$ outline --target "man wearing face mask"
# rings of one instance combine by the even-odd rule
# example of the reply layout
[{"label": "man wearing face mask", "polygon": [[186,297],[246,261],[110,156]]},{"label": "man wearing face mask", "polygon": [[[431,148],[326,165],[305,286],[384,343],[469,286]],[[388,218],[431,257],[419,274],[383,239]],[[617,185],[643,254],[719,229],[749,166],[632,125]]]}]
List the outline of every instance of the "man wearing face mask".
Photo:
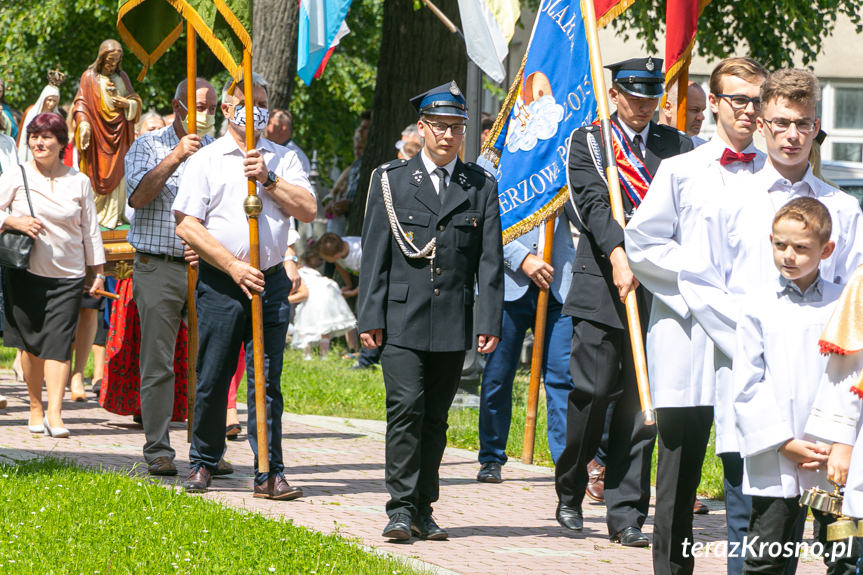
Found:
[{"label": "man wearing face mask", "polygon": [[[191,473],[182,485],[189,492],[206,491],[225,446],[226,404],[230,382],[237,365],[241,343],[245,345],[247,366],[253,366],[251,292],[260,292],[264,319],[263,333],[267,413],[256,414],[253,369],[247,370],[249,415],[248,422],[249,440],[257,463],[256,417],[267,418],[269,472],[255,471],[254,497],[288,501],[302,495],[302,490],[289,484],[283,473],[281,421],[283,406],[280,383],[290,307],[288,296],[292,286],[283,266],[283,256],[290,242],[293,216],[310,223],[316,215],[316,200],[297,154],[262,137],[268,118],[268,96],[266,80],[256,74],[224,87],[221,110],[230,121],[227,133],[189,160],[172,207],[177,223],[176,232],[200,257],[197,293],[199,344],[195,413],[190,450]],[[255,179],[263,210],[259,216],[260,270],[251,266],[248,222],[243,207],[250,179]],[[254,122],[255,148],[245,149],[245,123]],[[245,102],[243,81],[252,81],[252,102]]]},{"label": "man wearing face mask", "polygon": [[[197,134],[189,134],[187,123],[187,81],[183,80],[177,87],[173,101],[174,121],[168,126],[140,136],[132,145],[125,158],[125,169],[128,204],[136,210],[127,239],[135,249],[133,293],[141,324],[140,365],[141,387],[140,393],[142,420],[145,434],[144,457],[151,475],[175,475],[177,470],[173,462],[175,453],[170,444],[168,430],[174,399],[174,351],[178,332],[187,304],[187,276],[182,243],[175,233],[175,222],[171,209],[187,159],[204,146],[213,142],[211,135],[214,126],[217,97],[214,87],[200,77],[196,82],[196,116]],[[223,471],[230,473],[231,469],[223,464]]]}]

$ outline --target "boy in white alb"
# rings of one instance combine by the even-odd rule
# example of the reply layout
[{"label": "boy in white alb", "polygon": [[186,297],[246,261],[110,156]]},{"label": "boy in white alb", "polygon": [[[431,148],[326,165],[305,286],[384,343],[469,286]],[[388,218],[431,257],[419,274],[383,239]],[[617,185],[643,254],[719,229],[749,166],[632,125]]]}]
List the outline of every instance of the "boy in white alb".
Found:
[{"label": "boy in white alb", "polygon": [[[771,543],[779,543],[783,550],[786,543],[800,541],[806,508],[799,505],[799,496],[810,487],[829,489],[825,469],[830,447],[804,434],[804,430],[827,360],[818,350],[818,341],[842,289],[819,275],[819,263],[833,253],[830,216],[823,203],[811,198],[797,198],[782,207],[775,215],[771,240],[774,263],[780,273],[773,282],[753,291],[744,298],[737,326],[737,345],[733,363],[734,407],[741,454],[744,458],[743,491],[753,499],[748,531],[749,541],[757,541],[745,558],[744,573],[784,572],[793,555],[767,551]],[[813,509],[819,541],[826,545],[826,528],[835,518]],[[841,558],[830,568],[829,573],[847,573],[848,562],[855,571],[856,559]]]},{"label": "boy in white alb", "polygon": [[[765,155],[752,145],[756,117],[760,109],[760,87],[769,73],[758,63],[748,58],[733,57],[722,60],[710,75],[710,104],[718,131],[710,141],[687,153],[664,160],[659,168],[642,203],[624,230],[627,255],[636,278],[654,294],[647,334],[647,352],[652,398],[657,411],[659,450],[657,473],[657,495],[652,546],[654,575],[693,573],[693,555],[684,553],[685,541],[692,542],[693,505],[714,417],[715,385],[714,344],[692,316],[678,290],[678,273],[686,256],[685,250],[701,223],[700,210],[717,194],[722,195],[741,186],[765,165]],[[733,488],[740,485],[740,478],[727,482],[726,496],[729,541],[740,541],[748,524],[749,504]],[[721,418],[717,420],[716,453],[737,452],[735,429]],[[733,460],[726,475],[741,477],[739,461]],[[743,560],[729,562],[729,573],[740,573]]]}]

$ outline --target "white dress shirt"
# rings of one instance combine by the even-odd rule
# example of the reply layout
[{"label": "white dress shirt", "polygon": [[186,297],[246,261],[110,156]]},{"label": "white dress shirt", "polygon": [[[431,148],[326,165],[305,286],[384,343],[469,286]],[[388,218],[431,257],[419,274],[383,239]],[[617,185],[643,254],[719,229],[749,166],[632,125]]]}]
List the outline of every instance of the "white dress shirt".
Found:
[{"label": "white dress shirt", "polygon": [[739,186],[765,164],[765,155],[751,145],[743,152],[756,154],[752,162],[735,162],[723,167],[719,161],[727,145],[719,136],[715,137],[693,151],[663,160],[641,205],[624,230],[626,252],[635,276],[654,295],[647,332],[647,350],[649,377],[654,404],[657,408],[674,407],[711,406],[715,401],[715,376],[713,344],[700,324],[694,321],[678,289],[678,274],[687,255],[684,245],[692,241],[695,231],[702,223],[700,211],[711,199],[710,194],[725,194],[727,188]]},{"label": "white dress shirt", "polygon": [[801,182],[793,185],[782,177],[768,163],[743,185],[725,188],[725,193],[712,193],[710,202],[702,208],[700,225],[696,228],[678,277],[679,290],[692,314],[716,345],[715,363],[717,367],[715,416],[717,428],[717,453],[738,450],[733,421],[734,415],[730,366],[736,347],[736,329],[742,298],[749,293],[771,283],[775,273],[770,236],[774,214],[789,200],[805,194],[823,201],[830,212],[833,224],[831,238],[836,244],[835,252],[820,266],[822,277],[842,286],[857,266],[863,263],[863,235],[861,231],[863,216],[858,203],[853,197],[815,178],[809,169]]},{"label": "white dress shirt", "polygon": [[[216,240],[237,258],[249,263],[249,234],[248,221],[243,208],[243,203],[248,194],[247,181],[243,168],[244,153],[237,145],[231,134],[227,133],[189,158],[171,210],[199,219]],[[260,269],[266,269],[281,263],[291,238],[292,218],[283,212],[276,201],[271,198],[259,182],[257,192],[264,206],[259,218]],[[290,184],[304,188],[312,196],[311,188],[300,161],[296,154],[261,137],[256,147],[262,155],[268,168]]]},{"label": "white dress shirt", "polygon": [[439,180],[439,176],[435,172],[436,168],[441,168],[445,169],[447,173],[446,180],[443,184],[444,188],[448,185],[452,177],[457,160],[457,156],[447,164],[443,166],[439,166],[429,157],[424,148],[421,153],[421,157],[424,166],[431,179],[435,189],[438,193],[440,195],[441,186]]},{"label": "white dress shirt", "polygon": [[[105,258],[91,183],[87,176],[71,168],[62,177],[46,178],[29,162],[24,165],[34,216],[42,222],[44,229],[36,237],[30,255],[29,272],[38,276],[56,278],[84,278],[86,270],[85,266],[105,264]],[[10,215],[17,217],[31,216],[21,169],[13,163],[13,168],[5,172],[0,178],[0,229],[5,223],[6,218]],[[11,207],[11,213],[6,212],[7,207]]]},{"label": "white dress shirt", "polygon": [[827,368],[821,379],[821,384],[805,429],[806,434],[831,443],[840,443],[853,446],[850,466],[847,478],[842,510],[844,515],[856,518],[863,518],[863,431],[860,426],[863,422],[863,400],[849,390],[858,382],[863,372],[863,351],[848,355],[831,354],[827,362]]},{"label": "white dress shirt", "polygon": [[798,468],[797,464],[780,453],[778,448],[791,439],[815,440],[803,433],[827,363],[827,357],[820,353],[818,341],[842,291],[840,286],[819,278],[803,293],[793,282],[779,276],[772,284],[755,291],[745,298],[737,326],[736,350],[733,362],[734,409],[741,455],[744,459],[743,492],[749,495],[785,498],[797,497],[808,488],[816,486],[829,490],[825,470],[810,471]]},{"label": "white dress shirt", "polygon": [[629,139],[634,142],[635,135],[641,135],[640,148],[641,156],[644,157],[646,152],[646,143],[650,126],[649,122],[640,132],[636,132],[631,128],[622,120],[619,119],[619,123],[622,128]]}]

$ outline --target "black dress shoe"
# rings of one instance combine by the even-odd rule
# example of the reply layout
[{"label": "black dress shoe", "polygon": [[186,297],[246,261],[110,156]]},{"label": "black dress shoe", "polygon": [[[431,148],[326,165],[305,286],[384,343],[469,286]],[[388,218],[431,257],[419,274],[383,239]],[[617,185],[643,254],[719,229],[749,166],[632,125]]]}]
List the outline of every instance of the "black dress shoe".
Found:
[{"label": "black dress shoe", "polygon": [[417,519],[412,523],[411,528],[412,532],[420,538],[427,540],[446,540],[448,537],[448,532],[436,524],[431,513],[423,513],[418,515]]},{"label": "black dress shoe", "polygon": [[183,487],[187,493],[201,493],[206,492],[211,482],[211,474],[207,468],[201,465],[200,467],[194,468],[189,476],[183,483]]},{"label": "black dress shoe", "polygon": [[556,519],[561,526],[573,531],[582,531],[583,527],[583,517],[582,510],[574,507],[569,506],[559,502],[556,511]]},{"label": "black dress shoe", "polygon": [[477,481],[487,483],[502,483],[501,472],[501,464],[496,462],[486,462],[481,464],[483,465],[477,475]]},{"label": "black dress shoe", "polygon": [[611,538],[612,541],[628,547],[648,547],[650,544],[649,538],[637,527],[629,526]]},{"label": "black dress shoe", "polygon": [[409,540],[411,536],[411,518],[409,514],[405,513],[395,513],[390,519],[382,534],[384,537],[395,540],[404,541]]}]

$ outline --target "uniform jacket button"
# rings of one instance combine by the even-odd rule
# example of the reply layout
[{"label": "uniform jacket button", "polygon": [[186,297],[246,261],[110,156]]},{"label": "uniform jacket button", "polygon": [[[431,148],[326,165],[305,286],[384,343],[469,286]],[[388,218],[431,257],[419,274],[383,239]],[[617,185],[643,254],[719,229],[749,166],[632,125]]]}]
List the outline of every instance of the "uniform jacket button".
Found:
[{"label": "uniform jacket button", "polygon": [[442,271],[440,267],[437,267],[435,270],[436,275],[441,275]]},{"label": "uniform jacket button", "polygon": [[439,296],[440,294],[440,290],[437,288],[434,289],[434,294],[435,296]]},{"label": "uniform jacket button", "polygon": [[586,265],[582,265],[581,267],[582,271],[585,271],[586,269]]},{"label": "uniform jacket button", "polygon": [[438,231],[443,231],[445,230],[445,226],[443,225],[439,225],[438,227]]}]

